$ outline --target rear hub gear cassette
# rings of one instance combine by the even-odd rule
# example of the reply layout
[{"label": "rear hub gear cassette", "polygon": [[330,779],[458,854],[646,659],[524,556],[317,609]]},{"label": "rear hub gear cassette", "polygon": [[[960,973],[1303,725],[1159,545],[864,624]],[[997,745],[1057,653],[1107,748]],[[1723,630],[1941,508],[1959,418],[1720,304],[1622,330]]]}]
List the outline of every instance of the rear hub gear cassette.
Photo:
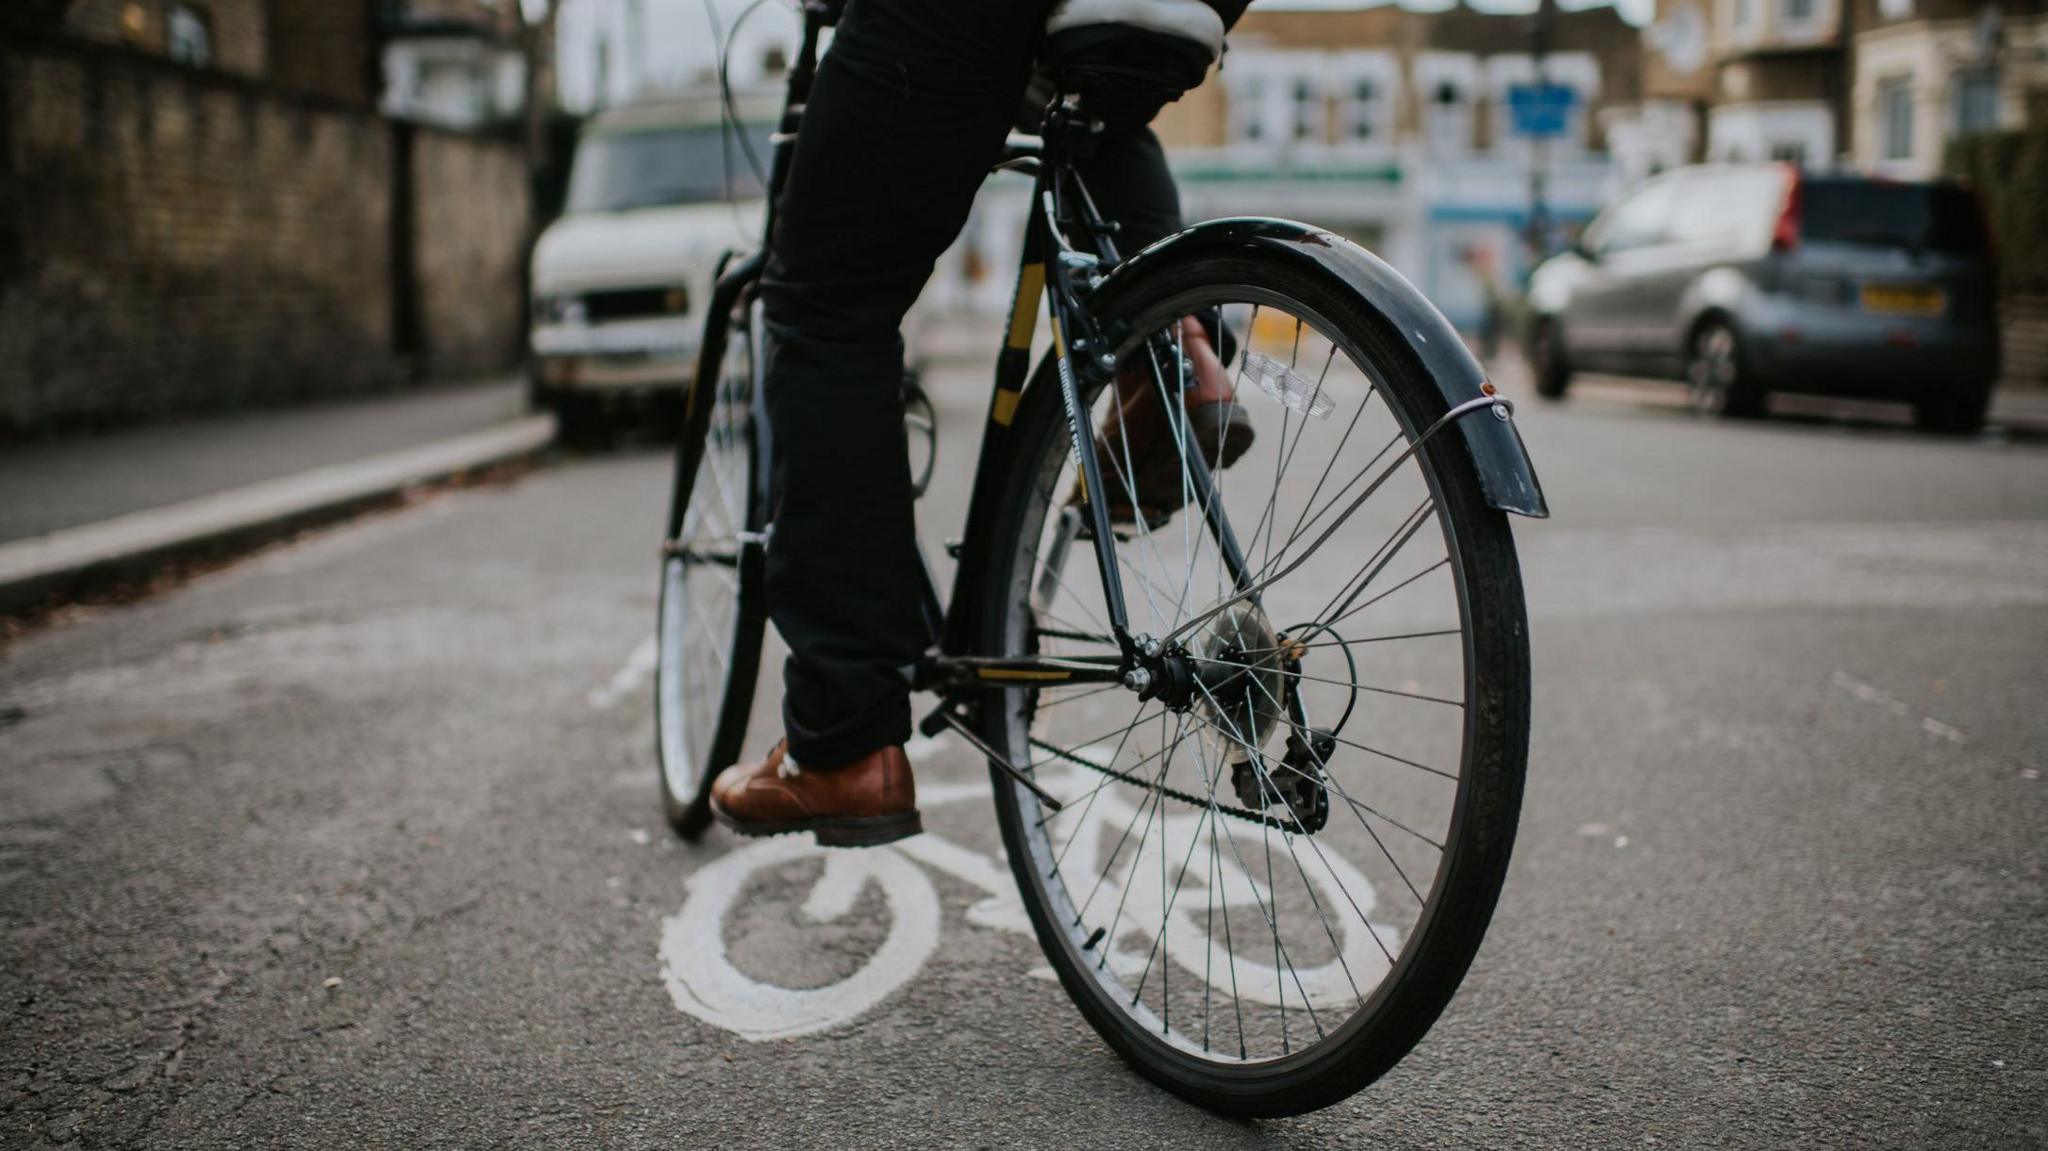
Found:
[{"label": "rear hub gear cassette", "polygon": [[1284,716],[1288,689],[1284,669],[1283,651],[1273,627],[1262,610],[1250,603],[1239,603],[1218,614],[1189,648],[1195,663],[1201,713],[1210,723],[1202,738],[1224,763],[1242,764],[1262,755],[1262,749]]}]

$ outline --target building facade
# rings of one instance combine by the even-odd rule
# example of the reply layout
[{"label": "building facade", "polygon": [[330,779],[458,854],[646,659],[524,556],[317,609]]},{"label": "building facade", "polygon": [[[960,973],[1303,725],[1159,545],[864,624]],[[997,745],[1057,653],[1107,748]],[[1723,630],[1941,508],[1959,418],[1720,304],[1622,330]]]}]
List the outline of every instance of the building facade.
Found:
[{"label": "building facade", "polygon": [[380,24],[382,91],[381,105],[386,115],[465,131],[514,119],[522,110],[526,63],[509,10],[493,0],[410,0],[388,4]]},{"label": "building facade", "polygon": [[1658,0],[1655,17],[1644,37],[1643,101],[1612,110],[1606,125],[1618,173],[1624,186],[1679,162],[1780,160],[1818,168],[1840,165],[1906,179],[1939,175],[1948,141],[1979,132],[2016,129],[2048,117],[2048,3],[2043,0]]},{"label": "building facade", "polygon": [[[1531,261],[1532,175],[1541,180],[1543,215],[1555,244],[1598,210],[1611,180],[1602,113],[1611,106],[1638,101],[1640,57],[1637,31],[1610,6],[1550,13],[1549,48],[1540,65],[1531,51],[1532,16],[1482,13],[1464,6],[1426,13],[1390,5],[1347,11],[1249,11],[1234,31],[1218,73],[1161,113],[1154,127],[1169,150],[1188,219],[1261,214],[1298,219],[1335,230],[1373,251],[1408,276],[1458,325],[1475,329],[1486,319],[1491,301],[1514,293]],[[983,195],[956,256],[944,262],[932,292],[946,303],[1000,311],[1011,288],[1001,270],[1014,266],[1025,206],[1021,189],[998,181]],[[1509,93],[1541,80],[1571,91],[1560,136],[1540,143],[1516,133]]]},{"label": "building facade", "polygon": [[1903,178],[1924,178],[1940,172],[1947,143],[1958,136],[2020,128],[2048,117],[2048,2],[2026,0],[1985,3],[1966,0],[1859,0],[1858,31],[1854,37],[1853,158],[1859,168]]},{"label": "building facade", "polygon": [[1707,114],[1704,155],[1708,160],[1734,162],[1773,160],[1821,167],[1832,163],[1843,143],[1839,113],[1846,81],[1841,0],[1712,0],[1708,13],[1708,50],[1715,63],[1715,81]]}]

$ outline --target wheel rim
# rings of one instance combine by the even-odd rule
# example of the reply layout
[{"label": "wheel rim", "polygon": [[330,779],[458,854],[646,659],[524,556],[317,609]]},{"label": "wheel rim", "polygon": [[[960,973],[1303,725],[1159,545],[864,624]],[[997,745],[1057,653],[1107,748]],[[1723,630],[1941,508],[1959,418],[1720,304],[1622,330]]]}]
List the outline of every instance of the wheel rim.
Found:
[{"label": "wheel rim", "polygon": [[742,618],[739,562],[751,499],[753,442],[751,433],[752,361],[745,330],[736,327],[732,332],[704,448],[686,506],[677,552],[664,559],[657,629],[657,715],[662,773],[669,794],[686,803],[696,795],[706,771],[727,689],[736,634]]},{"label": "wheel rim", "polygon": [[[1338,532],[1261,596],[1260,619],[1201,625],[1190,659],[1230,665],[1184,709],[1145,703],[1116,687],[1013,689],[1005,706],[1012,762],[1029,762],[1068,808],[1048,817],[1018,791],[1035,894],[1098,998],[1165,1051],[1225,1073],[1299,1062],[1356,1031],[1381,1001],[1430,915],[1451,842],[1469,732],[1470,660],[1464,583],[1434,478],[1418,458],[1401,459],[1411,431],[1388,411],[1359,350],[1331,341],[1329,323],[1249,286],[1229,295],[1231,322],[1242,346],[1231,372],[1259,435],[1249,452],[1219,476],[1221,496],[1255,573],[1274,574],[1333,523]],[[1055,450],[1044,460],[1010,583],[1007,649],[1102,653],[1103,614],[1086,542],[1061,547],[1074,468]],[[1186,509],[1157,529],[1134,523],[1118,547],[1133,630],[1168,636],[1232,590],[1213,538]],[[1302,645],[1291,668],[1267,666],[1229,644],[1249,633]],[[1326,760],[1284,747],[1301,718],[1336,732]],[[1232,687],[1284,714],[1277,723],[1215,696]],[[1104,466],[1125,477],[1139,465],[1122,431]],[[1212,298],[1161,304],[1168,318],[1216,301]],[[1407,709],[1438,711],[1429,724],[1409,724]],[[1095,397],[1098,428],[1112,390]],[[1051,571],[1062,550],[1080,565]],[[1313,782],[1328,806],[1316,823]]]},{"label": "wheel rim", "polygon": [[1688,382],[1694,406],[1703,412],[1716,413],[1725,409],[1735,383],[1739,367],[1736,357],[1736,342],[1733,332],[1724,326],[1716,324],[1705,328],[1695,339],[1694,351],[1688,366]]}]

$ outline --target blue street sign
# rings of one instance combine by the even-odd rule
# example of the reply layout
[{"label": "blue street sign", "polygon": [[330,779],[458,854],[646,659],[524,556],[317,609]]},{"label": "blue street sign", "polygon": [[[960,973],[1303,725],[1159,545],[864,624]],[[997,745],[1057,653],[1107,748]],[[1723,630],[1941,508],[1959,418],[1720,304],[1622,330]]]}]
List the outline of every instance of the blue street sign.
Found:
[{"label": "blue street sign", "polygon": [[1521,136],[1541,138],[1556,137],[1566,134],[1570,111],[1577,102],[1577,93],[1571,88],[1560,84],[1537,83],[1510,85],[1507,92],[1513,133]]}]

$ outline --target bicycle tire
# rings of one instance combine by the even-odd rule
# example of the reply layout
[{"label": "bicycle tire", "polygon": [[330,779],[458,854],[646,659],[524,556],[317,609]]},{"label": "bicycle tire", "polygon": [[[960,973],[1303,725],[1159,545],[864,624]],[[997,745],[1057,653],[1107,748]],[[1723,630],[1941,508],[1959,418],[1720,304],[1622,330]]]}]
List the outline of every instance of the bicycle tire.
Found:
[{"label": "bicycle tire", "polygon": [[[657,654],[654,678],[657,759],[665,819],[685,839],[697,839],[710,824],[709,788],[719,769],[735,761],[743,747],[757,683],[767,617],[762,549],[757,545],[767,517],[766,460],[768,452],[760,402],[760,358],[752,309],[743,303],[731,316],[710,316],[704,339],[723,342],[720,376],[710,396],[715,407],[702,435],[704,449],[694,472],[685,480],[689,430],[686,422],[677,447],[678,482],[669,521],[671,539],[690,540],[692,523],[717,518],[729,531],[704,542],[730,547],[733,556],[730,624],[721,628],[715,619],[693,645],[686,625],[692,610],[687,598],[692,570],[704,566],[681,555],[664,554],[657,624]],[[710,693],[711,679],[690,676],[690,661],[722,654],[714,699],[693,698]]]},{"label": "bicycle tire", "polygon": [[[1507,872],[1524,783],[1529,707],[1527,628],[1518,566],[1507,518],[1484,501],[1468,448],[1457,434],[1443,434],[1413,456],[1444,510],[1441,517],[1464,623],[1465,737],[1444,851],[1415,929],[1370,999],[1325,1041],[1277,1059],[1249,1062],[1210,1058],[1206,999],[1201,1054],[1163,1026],[1156,1035],[1116,998],[1100,974],[1117,939],[1084,944],[1072,894],[1051,888],[1062,862],[1055,856],[1047,876],[1033,860],[1046,821],[1029,792],[992,770],[1003,843],[1043,952],[1089,1024],[1141,1076],[1217,1113],[1251,1117],[1287,1116],[1331,1105],[1378,1079],[1420,1041],[1451,999],[1479,947]],[[1416,358],[1366,303],[1329,278],[1254,254],[1221,255],[1180,268],[1170,282],[1132,282],[1098,318],[1106,330],[1145,331],[1215,303],[1264,300],[1327,327],[1333,347],[1377,369],[1388,406],[1410,440],[1447,411],[1447,403]],[[1058,495],[1047,495],[1074,448],[1049,361],[1041,366],[1016,416],[1017,448],[993,524],[975,634],[992,655],[1020,654],[1039,645],[1030,597],[1041,578],[1032,549]],[[1031,729],[1041,688],[991,690],[979,711],[983,738],[1021,765],[1032,760]],[[1217,947],[1212,924],[1203,949],[1212,960]],[[1287,1019],[1285,987],[1280,993],[1283,1044]]]}]

